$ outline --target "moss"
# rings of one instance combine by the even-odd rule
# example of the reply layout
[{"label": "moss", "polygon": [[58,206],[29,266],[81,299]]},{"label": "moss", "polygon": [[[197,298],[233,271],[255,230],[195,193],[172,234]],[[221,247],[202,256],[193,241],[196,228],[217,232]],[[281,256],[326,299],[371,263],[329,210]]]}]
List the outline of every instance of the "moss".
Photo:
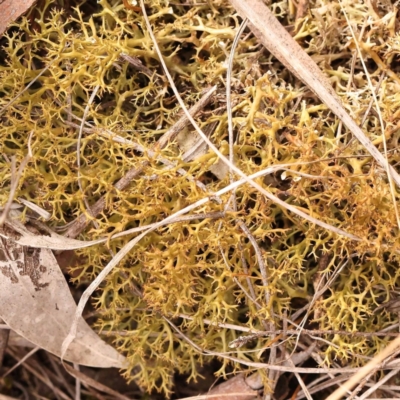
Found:
[{"label": "moss", "polygon": [[[332,273],[345,260],[350,260],[329,289],[310,309],[308,325],[322,329],[374,332],[397,321],[397,316],[389,311],[374,315],[379,295],[389,299],[389,292],[399,285],[398,229],[386,176],[344,128],[340,132],[336,118],[270,55],[258,47],[252,34],[239,43],[233,71],[234,126],[237,137],[235,148],[236,165],[249,175],[271,165],[303,161],[311,162],[264,179],[263,184],[273,193],[319,219],[363,238],[360,244],[321,229],[289,213],[248,186],[237,188],[238,218],[243,220],[259,243],[268,269],[271,304],[266,304],[263,285],[254,250],[237,225],[233,212],[218,222],[210,219],[186,221],[164,227],[146,236],[114,270],[104,283],[94,302],[101,316],[96,325],[129,360],[130,366],[125,372],[127,379],[137,379],[145,389],[171,393],[175,370],[198,379],[197,365],[208,360],[172,330],[162,316],[168,316],[198,347],[218,352],[230,351],[229,342],[240,336],[240,331],[204,324],[205,319],[263,330],[263,320],[273,318],[278,328],[285,312],[289,318],[315,291],[315,281]],[[210,152],[191,162],[184,162],[175,142],[160,153],[177,166],[167,170],[157,161],[100,133],[105,128],[148,149],[178,120],[178,106],[165,81],[140,11],[126,9],[122,1],[99,1],[95,14],[86,16],[79,7],[68,17],[48,3],[36,19],[38,29],[33,30],[25,18],[2,40],[7,61],[0,67],[1,83],[0,109],[4,107],[44,69],[48,68],[29,89],[2,112],[0,143],[1,202],[6,202],[11,174],[9,159],[14,155],[19,163],[26,153],[29,132],[33,131],[33,156],[20,181],[16,196],[29,200],[52,213],[51,225],[57,228],[86,212],[84,197],[91,205],[105,195],[106,207],[96,219],[98,227],[91,226],[80,237],[89,240],[156,222],[206,195],[188,176],[203,180],[211,193],[228,185],[229,177],[219,181],[207,171],[216,159]],[[190,7],[181,6],[164,1],[150,1],[147,10],[158,42],[186,104],[193,106],[206,86],[218,84],[221,92],[198,118],[202,128],[218,123],[210,138],[227,154],[227,116],[225,111],[216,119],[211,111],[224,108],[225,61],[239,22],[226,0]],[[301,21],[296,38],[330,78],[333,86],[354,118],[360,122],[370,100],[365,75],[357,61],[353,79],[350,72],[352,43],[337,1],[311,1],[311,15]],[[336,360],[359,366],[386,343],[386,339],[325,335],[332,345],[322,344],[320,349],[327,363]],[[399,40],[389,25],[377,24],[366,29],[365,39],[372,82],[378,82],[380,71],[372,60],[378,56],[388,68],[400,53]],[[390,164],[397,165],[399,82],[388,73],[380,90],[379,101],[386,127]],[[107,247],[99,246],[78,251],[83,262],[76,271],[75,281],[93,279],[111,258]],[[81,177],[84,194],[78,189],[77,147],[78,127],[94,87],[100,87],[88,114],[94,129],[84,131],[81,143]],[[133,168],[140,168],[146,162],[144,170],[124,191],[116,191],[112,185]],[[363,127],[381,150],[379,125],[374,114],[369,114]],[[286,2],[273,2],[272,8],[285,24],[295,24]],[[236,278],[246,287],[251,280],[260,309],[249,300],[235,282]],[[347,4],[349,15],[358,20],[369,12],[367,5]],[[211,202],[201,207],[198,212],[223,211],[229,196],[224,196],[222,204]],[[219,375],[244,368],[224,359]],[[137,57],[148,70],[134,68],[122,55]],[[115,253],[130,239],[121,238],[110,241],[109,247]],[[258,362],[257,352],[242,353],[237,357]],[[260,337],[246,346],[263,348],[266,339]],[[142,290],[142,298],[134,291],[133,283]],[[187,176],[177,174],[177,168],[185,168]],[[315,176],[299,178],[298,172]],[[243,258],[250,269],[244,272]],[[221,249],[230,266],[225,266]]]}]

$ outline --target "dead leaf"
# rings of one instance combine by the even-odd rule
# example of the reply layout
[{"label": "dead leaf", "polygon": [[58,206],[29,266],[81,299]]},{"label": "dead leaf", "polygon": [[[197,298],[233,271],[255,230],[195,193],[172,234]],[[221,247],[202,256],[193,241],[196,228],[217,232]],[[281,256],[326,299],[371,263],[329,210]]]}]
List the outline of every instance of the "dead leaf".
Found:
[{"label": "dead leaf", "polygon": [[16,333],[15,331],[11,330],[10,331],[9,342],[9,346],[23,347],[30,348],[35,348],[36,346],[31,342],[25,338]]},{"label": "dead leaf", "polygon": [[37,0],[4,0],[0,2],[0,35],[2,35],[8,26],[28,10]]},{"label": "dead leaf", "polygon": [[[61,356],[61,346],[70,329],[77,308],[64,277],[52,252],[47,249],[37,249],[20,245],[14,241],[22,236],[14,229],[17,225],[19,230],[28,229],[16,219],[14,211],[14,219],[7,219],[1,230],[0,247],[0,317],[6,322],[8,326],[20,335],[36,345],[58,356]],[[78,364],[101,368],[110,367],[122,367],[126,359],[105,342],[89,327],[82,317],[78,325],[78,334],[66,353],[65,359]]]}]

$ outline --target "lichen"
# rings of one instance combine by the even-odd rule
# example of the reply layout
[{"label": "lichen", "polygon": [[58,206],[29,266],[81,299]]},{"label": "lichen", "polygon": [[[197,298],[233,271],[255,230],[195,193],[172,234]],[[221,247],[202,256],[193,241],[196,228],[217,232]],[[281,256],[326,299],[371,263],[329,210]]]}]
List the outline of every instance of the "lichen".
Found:
[{"label": "lichen", "polygon": [[[232,82],[235,164],[247,175],[277,164],[308,162],[257,180],[284,201],[325,222],[362,238],[358,243],[300,219],[247,185],[236,189],[238,209],[217,220],[209,218],[169,224],[144,237],[106,279],[93,302],[101,315],[96,324],[100,332],[128,357],[127,379],[137,379],[147,391],[157,390],[169,395],[173,389],[173,375],[177,371],[194,380],[200,377],[197,366],[211,360],[176,333],[163,317],[169,317],[198,347],[217,352],[230,352],[229,343],[243,333],[217,324],[228,323],[263,331],[265,320],[274,320],[277,329],[312,297],[321,278],[323,284],[344,261],[348,262],[327,290],[309,309],[308,328],[355,332],[375,332],[397,322],[397,315],[387,310],[376,314],[373,310],[399,286],[399,243],[397,222],[386,175],[328,109],[261,46],[254,36],[247,33],[236,49]],[[158,159],[103,134],[107,131],[151,150],[162,135],[180,118],[178,102],[169,88],[139,9],[127,9],[123,1],[99,0],[96,10],[86,10],[84,3],[67,16],[50,1],[35,16],[36,30],[25,17],[2,38],[5,61],[1,67],[0,200],[6,202],[11,181],[11,156],[20,163],[27,153],[28,137],[31,131],[33,156],[21,177],[16,195],[33,202],[53,214],[49,223],[57,229],[83,213],[89,216],[84,199],[91,205],[105,195],[105,208],[79,239],[90,240],[154,223],[228,185],[229,175],[220,180],[208,170],[218,159],[209,151],[193,161],[184,162],[176,141],[158,153],[175,165],[167,169]],[[146,3],[158,44],[186,105],[193,105],[207,86],[218,85],[218,93],[211,104],[196,117],[203,129],[218,123],[209,138],[227,155],[227,117],[224,90],[227,56],[240,21],[227,1],[222,0],[190,6],[154,0]],[[367,80],[358,58],[350,71],[355,47],[337,1],[313,0],[308,15],[297,22],[286,1],[273,2],[271,8],[325,73],[353,118],[360,124],[371,100]],[[387,73],[377,95],[385,126],[389,163],[398,166],[400,84],[394,73],[387,72],[400,53],[400,40],[389,14],[377,9],[361,40],[372,82],[376,86],[382,71]],[[327,365],[334,360],[354,366],[361,365],[389,340],[383,337],[358,337],[326,333],[319,349]],[[81,263],[71,271],[74,283],[91,281],[109,261],[131,238],[122,237],[78,252]],[[264,287],[254,248],[237,225],[237,218],[243,221],[259,244],[269,275],[268,287]],[[93,126],[82,133],[80,152],[82,193],[78,185],[77,148],[80,122],[93,91],[100,86],[86,119]],[[379,122],[374,109],[363,123],[364,133],[383,151]],[[359,29],[370,10],[367,5],[348,1],[344,7]],[[236,352],[239,359],[258,361],[258,353],[245,350],[264,347],[269,338],[259,337]],[[112,186],[130,170],[144,166],[143,170],[124,191]],[[209,202],[195,210],[201,214],[225,210],[230,194],[222,196],[222,203]],[[221,358],[220,377],[232,370],[245,370],[244,366]],[[246,289],[251,281],[260,309],[239,289],[238,280]],[[122,55],[136,57],[147,70],[132,66]],[[16,97],[45,67],[45,71],[27,91]],[[265,303],[265,288],[271,295],[270,305]],[[296,346],[294,337],[285,343],[288,348]],[[195,179],[206,185],[207,194],[196,184]],[[177,172],[180,167],[188,172],[182,176]]]}]

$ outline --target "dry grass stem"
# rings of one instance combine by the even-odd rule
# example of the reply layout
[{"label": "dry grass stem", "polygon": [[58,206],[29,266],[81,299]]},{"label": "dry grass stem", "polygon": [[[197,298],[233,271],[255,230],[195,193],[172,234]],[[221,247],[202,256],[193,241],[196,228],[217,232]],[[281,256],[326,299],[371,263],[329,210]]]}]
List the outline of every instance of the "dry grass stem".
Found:
[{"label": "dry grass stem", "polygon": [[13,371],[21,365],[29,358],[39,350],[40,350],[40,347],[36,346],[30,351],[13,366],[6,371],[1,377],[1,379],[3,379],[7,376]]},{"label": "dry grass stem", "polygon": [[[98,84],[94,89],[85,108],[80,127],[78,135],[77,146],[77,163],[78,171],[77,169],[78,177],[78,185],[83,197],[84,205],[85,203],[86,210],[91,218],[95,218],[93,214],[91,214],[91,209],[82,186],[81,165],[81,141],[84,125],[91,106],[95,98],[100,87]],[[93,220],[94,225],[97,229],[98,227],[95,220]]]}]

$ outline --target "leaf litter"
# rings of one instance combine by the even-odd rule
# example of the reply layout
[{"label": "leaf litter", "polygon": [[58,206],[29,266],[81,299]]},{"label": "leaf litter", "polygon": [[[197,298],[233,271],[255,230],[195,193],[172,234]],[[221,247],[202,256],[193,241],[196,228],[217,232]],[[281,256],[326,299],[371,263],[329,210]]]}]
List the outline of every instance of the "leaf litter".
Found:
[{"label": "leaf litter", "polygon": [[[14,209],[10,214],[13,218],[8,218],[1,229],[0,260],[0,316],[12,330],[39,347],[59,356],[62,342],[66,337],[75,313],[76,306],[65,278],[52,252],[47,249],[35,249],[28,246],[21,246],[16,241],[21,237],[21,233],[34,234],[18,220],[19,214]],[[78,322],[77,335],[65,355],[65,360],[82,365],[101,368],[116,367],[123,367],[125,358],[112,347],[104,342],[89,326],[81,316]]]}]

